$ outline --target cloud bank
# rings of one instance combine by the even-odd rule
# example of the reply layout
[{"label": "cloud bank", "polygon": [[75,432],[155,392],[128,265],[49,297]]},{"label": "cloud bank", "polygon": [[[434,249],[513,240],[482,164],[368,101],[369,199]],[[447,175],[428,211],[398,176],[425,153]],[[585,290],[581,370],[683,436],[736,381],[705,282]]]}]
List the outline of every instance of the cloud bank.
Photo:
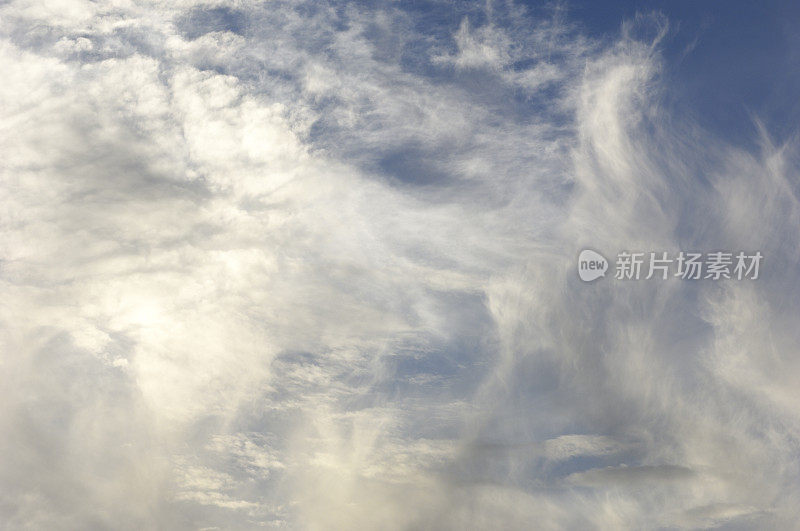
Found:
[{"label": "cloud bank", "polygon": [[[656,13],[626,22],[610,43],[590,39],[558,7],[536,10],[511,3],[427,4],[316,2],[11,1],[0,4],[0,154],[0,390],[0,519],[8,529],[521,529],[790,528],[798,518],[800,493],[800,380],[798,153],[796,144],[776,145],[758,122],[759,151],[727,144],[669,106],[659,43],[670,35],[669,21]],[[758,282],[581,283],[574,271],[576,254],[586,246],[602,250],[760,249],[766,261]]]}]

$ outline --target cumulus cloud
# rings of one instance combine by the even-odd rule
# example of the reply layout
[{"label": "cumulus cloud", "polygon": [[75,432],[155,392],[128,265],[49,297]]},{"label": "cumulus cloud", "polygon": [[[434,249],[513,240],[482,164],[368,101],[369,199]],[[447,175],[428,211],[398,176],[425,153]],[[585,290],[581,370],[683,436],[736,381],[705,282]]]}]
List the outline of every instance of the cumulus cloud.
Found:
[{"label": "cumulus cloud", "polygon": [[[665,105],[660,42],[668,33],[665,17],[653,15],[624,24],[615,42],[593,42],[556,11],[532,12],[514,4],[434,5],[426,14],[393,3],[289,2],[13,2],[0,5],[1,100],[0,323],[0,451],[0,518],[10,528],[248,529],[273,526],[298,529],[623,528],[787,528],[796,518],[799,422],[797,349],[798,178],[796,145],[776,145],[762,125],[758,152],[731,146]],[[754,283],[666,282],[583,284],[574,273],[575,257],[586,246],[611,254],[620,250],[759,249],[767,257],[761,279]]]}]

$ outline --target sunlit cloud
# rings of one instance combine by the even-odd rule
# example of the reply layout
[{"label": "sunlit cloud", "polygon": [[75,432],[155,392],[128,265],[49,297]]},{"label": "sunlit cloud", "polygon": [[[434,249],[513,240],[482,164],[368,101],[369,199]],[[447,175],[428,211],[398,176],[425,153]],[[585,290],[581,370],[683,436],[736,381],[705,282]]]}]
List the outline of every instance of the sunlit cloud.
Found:
[{"label": "sunlit cloud", "polygon": [[[663,43],[670,38],[670,20],[658,13],[621,21],[613,39],[594,39],[559,8],[535,9],[508,3],[431,4],[428,11],[391,3],[374,6],[342,2],[17,2],[0,5],[0,202],[0,452],[0,520],[11,529],[252,529],[524,529],[789,528],[797,518],[800,419],[797,263],[800,259],[797,145],[775,141],[767,126],[754,117],[755,150],[734,144],[668,104]],[[752,282],[580,282],[575,259],[584,247],[611,254],[621,250],[759,250],[766,256],[761,278]]]}]

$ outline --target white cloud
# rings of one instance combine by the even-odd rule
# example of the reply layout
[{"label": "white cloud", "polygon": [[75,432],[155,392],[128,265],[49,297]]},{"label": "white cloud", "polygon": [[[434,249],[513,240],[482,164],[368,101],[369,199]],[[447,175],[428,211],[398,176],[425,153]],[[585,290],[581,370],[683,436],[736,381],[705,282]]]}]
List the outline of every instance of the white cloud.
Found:
[{"label": "white cloud", "polygon": [[469,18],[464,18],[458,30],[454,35],[454,39],[458,48],[458,52],[455,56],[443,55],[434,58],[434,62],[450,63],[460,69],[480,68],[501,69],[509,63],[509,53],[510,41],[502,31],[491,25],[482,27],[476,31],[470,30]]},{"label": "white cloud", "polygon": [[[313,3],[16,3],[0,6],[1,171],[0,198],[0,385],[5,397],[0,410],[0,517],[14,528],[253,528],[263,526],[321,529],[496,528],[638,528],[732,525],[748,528],[789,526],[797,493],[796,288],[792,275],[798,259],[795,147],[773,145],[764,132],[760,154],[735,149],[684,119],[678,126],[659,102],[664,86],[657,45],[666,30],[661,18],[636,20],[653,26],[654,41],[635,40],[630,26],[611,46],[592,42],[557,17],[534,22],[516,6],[493,6],[485,24],[457,16],[457,31],[430,32],[408,11]],[[571,267],[584,244],[603,249],[759,248],[770,264],[759,283],[580,285]]]}]

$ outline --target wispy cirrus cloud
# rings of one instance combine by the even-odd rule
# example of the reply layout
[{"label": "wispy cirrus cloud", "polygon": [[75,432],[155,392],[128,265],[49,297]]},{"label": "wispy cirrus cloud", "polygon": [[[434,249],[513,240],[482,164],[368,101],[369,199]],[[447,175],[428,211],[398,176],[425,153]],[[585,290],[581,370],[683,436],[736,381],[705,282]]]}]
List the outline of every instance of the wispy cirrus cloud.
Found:
[{"label": "wispy cirrus cloud", "polygon": [[[762,130],[760,152],[734,148],[666,105],[660,41],[668,36],[668,21],[658,14],[626,23],[613,43],[589,40],[557,10],[536,12],[512,5],[414,8],[350,3],[15,3],[0,6],[3,119],[0,254],[2,375],[0,513],[11,528],[464,528],[599,528],[786,527],[795,517],[798,421],[796,382],[797,161],[795,145],[775,145]],[[758,283],[581,284],[573,270],[576,255],[585,245],[605,249],[761,249],[770,264]]]}]

